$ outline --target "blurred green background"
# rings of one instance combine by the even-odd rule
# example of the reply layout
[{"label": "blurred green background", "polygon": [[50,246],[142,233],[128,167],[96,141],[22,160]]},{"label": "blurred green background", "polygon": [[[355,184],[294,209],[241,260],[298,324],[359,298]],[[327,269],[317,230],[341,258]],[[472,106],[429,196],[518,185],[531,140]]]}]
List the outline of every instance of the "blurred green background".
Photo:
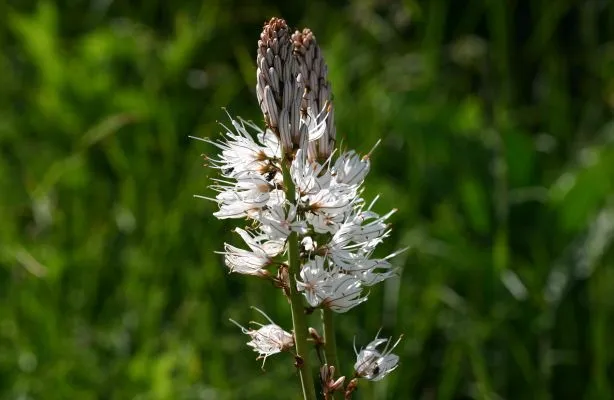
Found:
[{"label": "blurred green background", "polygon": [[212,195],[207,187],[214,172],[203,167],[202,155],[216,150],[187,136],[218,137],[227,106],[231,113],[262,123],[255,95],[255,48],[263,22],[271,16],[283,16],[293,28],[311,27],[325,52],[334,92],[338,135],[349,147],[365,153],[381,138],[367,182],[366,199],[381,193],[377,212],[396,207],[393,235],[379,254],[409,245],[412,249],[395,260],[402,269],[400,279],[372,289],[369,302],[340,317],[338,337],[345,374],[350,372],[353,361],[352,339],[364,346],[381,327],[385,335],[403,334],[400,369],[380,383],[361,385],[356,399],[614,399],[614,268],[614,3],[605,1],[384,1],[327,2],[201,1],[24,0],[0,2],[0,377],[1,399],[299,399],[299,383],[288,354],[269,358],[264,373],[241,332],[228,321],[229,316],[244,324],[258,316],[248,306],[260,306],[279,324],[290,330],[289,308],[278,292],[262,281],[228,274],[218,254],[224,241],[241,242],[230,231],[243,221],[218,221],[211,216],[216,204],[193,198],[194,194]]}]

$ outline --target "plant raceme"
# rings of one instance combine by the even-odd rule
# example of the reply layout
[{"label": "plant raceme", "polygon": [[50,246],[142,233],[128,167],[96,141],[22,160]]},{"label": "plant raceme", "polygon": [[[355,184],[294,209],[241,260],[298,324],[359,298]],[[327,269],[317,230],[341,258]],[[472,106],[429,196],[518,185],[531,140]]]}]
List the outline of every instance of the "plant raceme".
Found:
[{"label": "plant raceme", "polygon": [[[350,399],[359,379],[379,380],[397,367],[399,357],[391,353],[398,341],[391,348],[389,339],[377,338],[358,353],[352,380],[344,386],[345,377],[334,377],[337,366],[332,313],[344,313],[366,301],[369,287],[397,275],[389,260],[400,252],[379,258],[373,256],[375,249],[391,233],[387,221],[395,209],[381,216],[373,210],[375,201],[368,203],[361,197],[363,182],[370,169],[370,154],[362,156],[353,151],[338,153],[335,147],[334,109],[331,100],[331,88],[327,78],[327,68],[314,36],[308,28],[291,34],[284,19],[273,18],[265,24],[258,43],[256,92],[266,125],[263,130],[252,122],[231,118],[220,140],[201,139],[219,148],[218,156],[208,159],[208,164],[221,173],[211,186],[217,194],[212,198],[220,207],[214,214],[219,219],[247,219],[249,228],[235,230],[247,246],[240,248],[226,243],[222,254],[229,271],[272,280],[290,300],[293,318],[293,334],[283,330],[266,316],[270,323],[255,329],[240,328],[252,339],[248,344],[263,358],[284,351],[294,352],[299,370],[305,399],[316,399],[315,388],[310,370],[308,336],[314,338],[318,352],[324,347],[319,377],[324,398],[333,398],[339,393]],[[323,310],[324,339],[306,325],[306,313]],[[386,347],[381,353],[376,348],[385,343]]]}]

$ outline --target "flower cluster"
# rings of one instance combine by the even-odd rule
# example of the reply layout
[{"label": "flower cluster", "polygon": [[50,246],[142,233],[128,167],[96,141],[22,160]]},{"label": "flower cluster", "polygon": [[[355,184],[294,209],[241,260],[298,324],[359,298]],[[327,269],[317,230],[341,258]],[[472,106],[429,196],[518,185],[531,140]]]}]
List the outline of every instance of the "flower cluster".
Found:
[{"label": "flower cluster", "polygon": [[[227,130],[225,140],[212,142],[222,150],[217,159],[211,159],[211,165],[220,170],[223,179],[216,179],[213,189],[218,192],[214,200],[219,204],[219,211],[213,214],[219,218],[248,218],[258,223],[250,232],[242,229],[235,229],[250,249],[241,249],[226,243],[224,254],[226,264],[231,271],[250,275],[271,276],[267,268],[281,265],[275,258],[285,252],[290,232],[297,232],[301,243],[302,266],[298,287],[312,307],[327,307],[336,312],[345,312],[366,300],[362,289],[394,276],[394,270],[388,260],[398,253],[382,258],[372,258],[374,249],[391,233],[386,220],[393,214],[393,210],[381,216],[372,210],[374,203],[367,205],[360,195],[363,181],[369,170],[369,156],[361,157],[352,150],[342,154],[333,162],[331,157],[323,163],[309,159],[303,148],[297,150],[289,169],[290,185],[295,191],[289,195],[282,173],[283,161],[276,135],[269,131],[263,131],[247,121],[231,120],[234,130]],[[248,128],[252,130],[257,140],[250,135]]]},{"label": "flower cluster", "polygon": [[[330,85],[327,79],[327,70],[319,47],[312,32],[306,28],[291,35],[284,20],[273,18],[265,26],[258,43],[256,92],[266,126],[262,129],[252,122],[230,117],[231,126],[222,125],[225,131],[219,140],[203,139],[219,149],[218,156],[208,158],[209,165],[220,172],[221,177],[216,179],[211,187],[216,193],[211,199],[218,204],[219,210],[213,214],[220,219],[240,218],[250,220],[248,228],[235,230],[245,243],[246,249],[225,244],[222,254],[229,271],[273,280],[287,293],[301,293],[310,312],[318,308],[342,314],[367,300],[367,288],[396,275],[389,261],[398,251],[380,259],[374,256],[375,249],[391,233],[387,220],[396,210],[380,215],[373,210],[376,199],[368,204],[362,197],[363,183],[370,169],[370,153],[362,157],[354,151],[337,152],[334,148],[336,136]],[[394,347],[380,354],[375,348],[388,341],[378,338],[360,352],[355,366],[356,377],[378,380],[396,367],[399,358],[389,353]],[[272,323],[254,331],[241,327],[252,339],[248,344],[263,358],[281,351],[287,351],[295,345],[292,335]],[[330,391],[339,390],[343,379],[333,379],[334,367],[329,365],[323,370]],[[301,342],[296,340],[297,353]]]}]

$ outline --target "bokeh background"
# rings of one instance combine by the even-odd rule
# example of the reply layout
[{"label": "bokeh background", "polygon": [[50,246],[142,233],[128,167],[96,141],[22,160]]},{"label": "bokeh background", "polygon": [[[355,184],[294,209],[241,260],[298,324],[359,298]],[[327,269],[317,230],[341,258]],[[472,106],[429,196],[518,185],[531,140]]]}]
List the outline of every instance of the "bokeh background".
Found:
[{"label": "bokeh background", "polygon": [[365,345],[381,327],[385,335],[403,335],[400,369],[380,383],[361,385],[356,399],[614,399],[614,249],[614,3],[594,0],[426,1],[283,2],[203,0],[199,1],[23,0],[0,2],[0,358],[0,399],[284,399],[301,397],[290,355],[270,357],[263,372],[230,317],[245,324],[258,316],[249,306],[261,307],[279,324],[290,329],[289,308],[278,292],[262,281],[228,274],[218,254],[224,241],[239,243],[230,231],[242,221],[215,221],[213,203],[193,198],[193,194],[212,195],[207,187],[214,173],[203,166],[202,155],[216,150],[187,136],[218,137],[226,106],[232,114],[263,123],[255,95],[255,47],[264,20],[281,15],[295,28],[311,27],[325,52],[334,91],[339,138],[349,147],[365,153],[380,139],[364,196],[382,195],[376,210],[396,209],[393,234],[379,254],[409,245],[411,250],[396,259],[401,278],[371,290],[369,302],[339,318],[338,338],[345,374],[354,360],[352,341]]}]

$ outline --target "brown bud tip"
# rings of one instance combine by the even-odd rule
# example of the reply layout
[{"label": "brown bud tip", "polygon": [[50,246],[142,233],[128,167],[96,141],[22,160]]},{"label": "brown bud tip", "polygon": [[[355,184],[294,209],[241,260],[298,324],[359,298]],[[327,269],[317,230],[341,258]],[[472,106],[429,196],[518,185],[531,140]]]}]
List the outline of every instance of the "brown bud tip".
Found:
[{"label": "brown bud tip", "polygon": [[270,41],[274,39],[279,37],[279,33],[283,31],[287,32],[288,28],[286,21],[280,18],[272,17],[269,21],[264,24],[262,32],[260,36],[263,43],[265,45]]},{"label": "brown bud tip", "polygon": [[265,22],[264,26],[264,30],[265,30],[269,29],[273,31],[277,31],[281,29],[287,29],[287,24],[285,20],[281,18],[273,17],[267,22]]},{"label": "brown bud tip", "polygon": [[293,49],[295,53],[299,53],[303,55],[307,52],[307,50],[311,45],[312,42],[315,41],[315,37],[310,29],[304,28],[302,32],[297,30],[292,36]]}]

